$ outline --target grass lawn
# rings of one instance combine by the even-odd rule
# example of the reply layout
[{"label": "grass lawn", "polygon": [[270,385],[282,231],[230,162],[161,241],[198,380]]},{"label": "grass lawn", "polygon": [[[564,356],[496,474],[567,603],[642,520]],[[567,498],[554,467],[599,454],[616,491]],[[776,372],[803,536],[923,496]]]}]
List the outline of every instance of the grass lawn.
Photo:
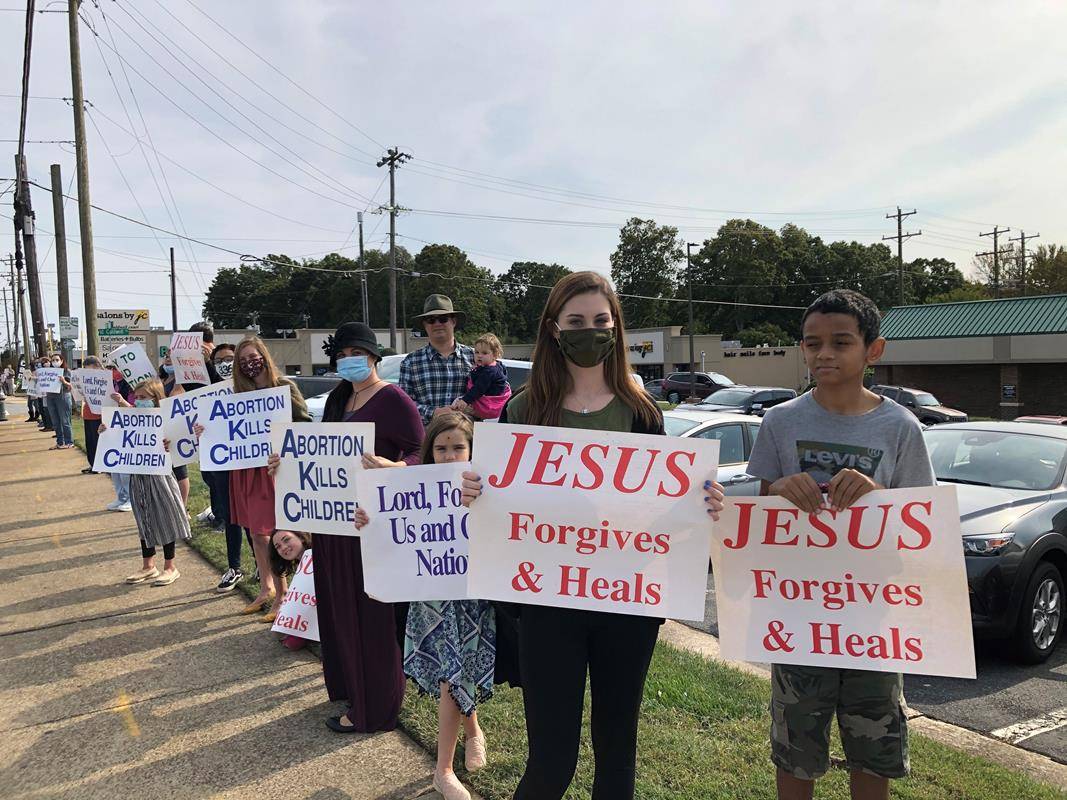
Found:
[{"label": "grass lawn", "polygon": [[[642,800],[763,800],[774,796],[773,770],[768,757],[768,681],[661,643],[657,647],[647,681],[641,719],[637,795]],[[1034,782],[1025,776],[915,734],[910,738],[912,776],[894,784],[892,797],[909,800],[1063,800],[1067,794]],[[499,686],[495,698],[478,709],[488,742],[489,766],[476,774],[460,776],[488,800],[509,800],[522,773],[526,754],[526,736],[521,691]],[[431,753],[435,751],[437,730],[436,700],[420,696],[410,683],[400,719],[404,730]],[[588,693],[579,768],[567,800],[589,798],[592,782],[592,759],[588,722]],[[194,522],[193,547],[222,572],[226,566],[224,536]],[[848,774],[841,766],[843,753],[836,743],[832,754],[835,766],[819,785],[818,796],[830,800],[848,799]],[[208,494],[196,465],[189,465],[191,488],[189,507],[195,515],[208,504]],[[245,546],[242,554],[246,576],[253,573],[251,551]],[[247,577],[240,588],[253,595],[258,588]],[[83,446],[80,420],[74,427],[76,444]]]}]

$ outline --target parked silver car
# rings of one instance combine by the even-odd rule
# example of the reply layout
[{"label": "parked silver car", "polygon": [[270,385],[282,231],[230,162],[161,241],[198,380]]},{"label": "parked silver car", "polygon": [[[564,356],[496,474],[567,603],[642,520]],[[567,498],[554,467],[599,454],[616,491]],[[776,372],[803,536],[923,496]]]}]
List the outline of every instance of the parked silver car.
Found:
[{"label": "parked silver car", "polygon": [[664,412],[666,434],[686,438],[700,438],[720,441],[720,461],[718,479],[728,495],[754,496],[759,494],[761,480],[747,473],[747,463],[761,423],[760,418],[730,412],[708,412],[676,409]]}]

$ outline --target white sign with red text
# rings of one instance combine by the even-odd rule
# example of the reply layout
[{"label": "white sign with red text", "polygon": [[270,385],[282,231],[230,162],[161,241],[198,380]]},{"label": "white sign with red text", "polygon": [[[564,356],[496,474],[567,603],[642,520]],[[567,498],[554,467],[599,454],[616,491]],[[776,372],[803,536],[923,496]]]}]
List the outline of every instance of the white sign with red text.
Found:
[{"label": "white sign with red text", "polygon": [[730,498],[716,528],[712,546],[722,657],[726,659],[974,678],[975,668],[970,609],[955,487],[925,487],[870,492],[845,512],[824,509],[817,515],[805,514],[782,497]]},{"label": "white sign with red text", "polygon": [[283,600],[277,616],[272,627],[272,631],[319,642],[315,587],[313,576],[312,549],[306,549],[303,554]]},{"label": "white sign with red text", "polygon": [[702,483],[715,477],[718,459],[718,441],[590,430],[514,425],[477,425],[472,469],[482,477],[483,495],[472,505],[468,523],[471,532],[468,589],[470,597],[646,616],[701,620],[704,615],[708,555],[711,530]]},{"label": "white sign with red text", "polygon": [[196,332],[175,332],[172,336],[168,354],[174,369],[175,381],[179,384],[196,384],[209,385],[211,381],[203,355],[203,332]]}]

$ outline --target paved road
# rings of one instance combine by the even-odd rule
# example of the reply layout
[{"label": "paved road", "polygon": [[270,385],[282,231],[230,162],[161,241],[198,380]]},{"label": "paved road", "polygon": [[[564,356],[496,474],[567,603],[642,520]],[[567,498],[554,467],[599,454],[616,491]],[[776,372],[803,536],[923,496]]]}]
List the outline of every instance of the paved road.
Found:
[{"label": "paved road", "polygon": [[[995,643],[978,643],[976,650],[978,678],[973,680],[907,676],[905,685],[908,704],[929,717],[987,734],[1034,720],[1033,730],[1067,721],[1067,637],[1062,637],[1056,652],[1045,664],[1025,667],[1014,661]],[[1032,730],[1017,729],[1005,732],[1001,737],[1022,747],[1045,755],[1067,765],[1067,724],[1057,728],[1021,739]],[[714,578],[709,574],[704,622],[685,624],[718,636]]]}]

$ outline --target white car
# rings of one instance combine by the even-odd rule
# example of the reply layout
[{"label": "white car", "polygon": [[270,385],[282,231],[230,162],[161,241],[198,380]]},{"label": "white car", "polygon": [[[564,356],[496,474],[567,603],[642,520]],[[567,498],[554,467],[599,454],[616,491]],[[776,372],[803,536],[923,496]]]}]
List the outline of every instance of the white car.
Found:
[{"label": "white car", "polygon": [[747,473],[747,463],[761,424],[760,418],[738,413],[696,411],[676,409],[664,412],[664,422],[667,435],[689,438],[700,438],[720,441],[720,458],[718,481],[724,486],[726,495],[739,496],[754,496],[760,493],[760,479]]},{"label": "white car", "polygon": [[[308,391],[315,392],[312,396],[304,395],[312,421],[321,423],[328,395],[341,379],[338,375],[332,373],[324,376],[316,376],[306,379],[290,376],[304,392],[302,383],[306,383],[309,387]],[[513,393],[526,383],[531,369],[531,362],[511,359],[500,359],[500,363],[507,369],[509,382]],[[383,356],[377,367],[377,374],[382,380],[394,384],[399,383],[399,373],[405,354]]]}]

